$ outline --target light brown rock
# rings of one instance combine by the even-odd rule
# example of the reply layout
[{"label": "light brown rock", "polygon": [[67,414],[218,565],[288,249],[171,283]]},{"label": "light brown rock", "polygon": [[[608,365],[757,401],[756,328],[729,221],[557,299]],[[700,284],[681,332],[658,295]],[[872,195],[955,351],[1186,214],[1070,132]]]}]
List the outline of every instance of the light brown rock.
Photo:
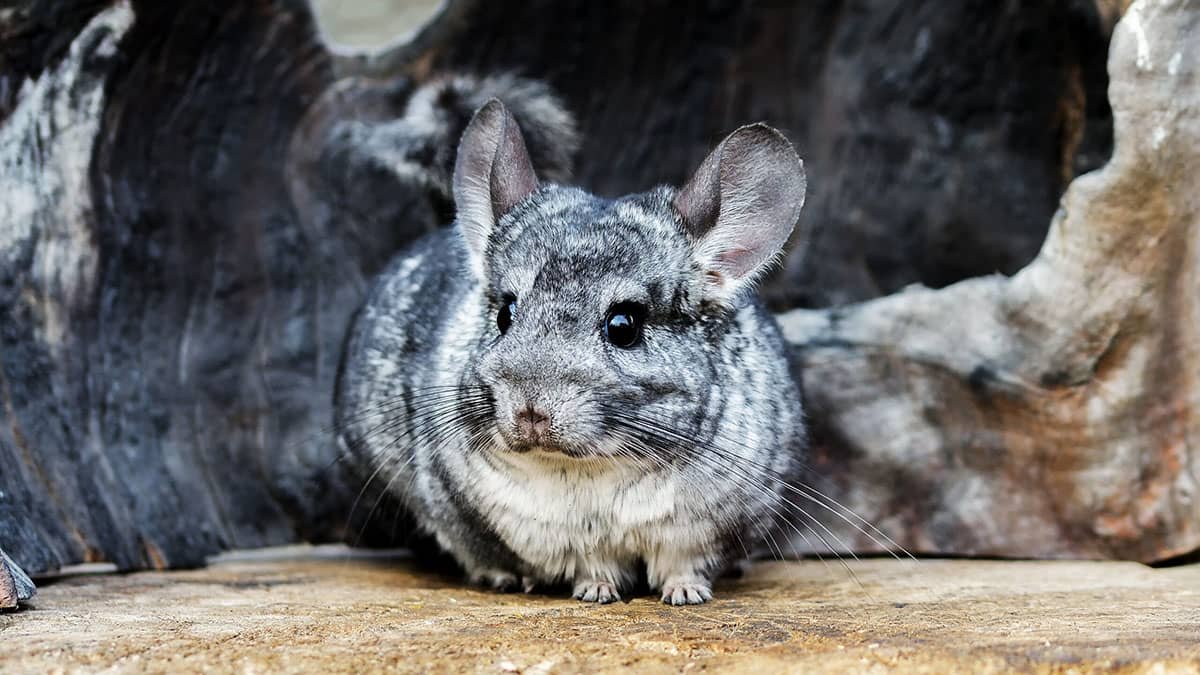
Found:
[{"label": "light brown rock", "polygon": [[0,610],[15,608],[21,603],[27,601],[35,595],[36,590],[32,582],[22,569],[11,560],[4,551],[0,549]]},{"label": "light brown rock", "polygon": [[[1200,81],[1200,1],[1140,0],[1132,4],[1115,31],[1109,62],[1116,148],[1108,166],[1071,183],[1038,258],[1014,276],[976,278],[938,291],[916,288],[861,305],[821,312],[793,311],[781,320],[804,370],[805,391],[819,427],[813,462],[830,484],[818,486],[914,551],[1014,557],[1075,557],[1161,560],[1200,548]],[[807,504],[843,542],[858,550],[879,547],[840,518]],[[799,549],[821,548],[799,541]]]}]

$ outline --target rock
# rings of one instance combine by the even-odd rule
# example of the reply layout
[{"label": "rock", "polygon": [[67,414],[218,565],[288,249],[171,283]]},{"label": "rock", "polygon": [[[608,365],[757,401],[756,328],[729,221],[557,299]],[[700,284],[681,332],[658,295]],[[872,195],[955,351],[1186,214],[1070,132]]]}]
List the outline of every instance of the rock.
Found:
[{"label": "rock", "polygon": [[22,603],[31,599],[36,593],[36,589],[33,583],[23,570],[0,549],[0,610],[16,608]]},{"label": "rock", "polygon": [[[817,428],[814,472],[827,482],[817,486],[914,552],[988,556],[1121,558],[1152,561],[1180,555],[1200,547],[1200,238],[1200,91],[1195,72],[1200,59],[1200,2],[1154,2],[1135,2],[1116,29],[1109,61],[1116,147],[1106,167],[1076,179],[1067,190],[1038,258],[1013,276],[972,279],[938,291],[916,288],[863,304],[823,312],[793,311],[781,319],[804,373],[805,390]],[[812,509],[833,532],[829,539],[860,550],[881,546],[831,510]]]}]

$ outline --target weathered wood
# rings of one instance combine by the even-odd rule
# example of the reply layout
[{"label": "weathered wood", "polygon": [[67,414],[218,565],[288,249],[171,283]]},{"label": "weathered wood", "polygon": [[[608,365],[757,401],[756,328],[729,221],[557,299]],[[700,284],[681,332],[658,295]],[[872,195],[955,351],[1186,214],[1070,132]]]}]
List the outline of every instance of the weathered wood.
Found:
[{"label": "weathered wood", "polygon": [[[1200,547],[1200,115],[1200,90],[1195,79],[1200,56],[1200,2],[1136,2],[1116,30],[1109,61],[1116,147],[1108,166],[1071,183],[1038,258],[1011,278],[992,276],[963,282],[939,291],[916,287],[880,300],[824,312],[794,311],[781,317],[804,371],[805,393],[818,428],[815,472],[831,482],[831,495],[915,551],[1015,557],[1082,557],[1160,560]],[[870,540],[835,518],[822,518],[856,549],[877,548]]]},{"label": "weathered wood", "polygon": [[8,674],[56,671],[168,672],[610,672],[995,673],[1034,672],[1194,673],[1200,657],[1200,565],[1158,570],[1127,562],[926,561],[915,563],[878,560],[849,563],[861,586],[841,569],[815,561],[753,564],[741,578],[718,580],[718,597],[709,604],[681,610],[663,606],[656,597],[638,596],[625,603],[598,608],[559,596],[496,593],[464,587],[454,578],[427,574],[409,560],[274,559],[222,561],[204,570],[75,577],[44,588],[35,611],[19,617],[0,615],[0,669]]},{"label": "weathered wood", "polygon": [[[994,270],[1014,271],[1033,257],[1065,181],[1106,158],[1110,142],[1103,62],[1111,10],[1088,3],[870,2],[707,3],[683,16],[669,4],[456,0],[412,42],[375,56],[332,55],[319,40],[306,4],[299,1],[80,2],[38,2],[0,21],[0,396],[0,546],[35,573],[80,561],[112,560],[120,569],[196,565],[218,550],[312,539],[387,540],[393,512],[369,526],[370,503],[351,512],[362,479],[340,463],[329,432],[331,387],[344,327],[373,273],[404,242],[449,220],[446,177],[461,112],[488,92],[519,102],[544,95],[510,78],[468,84],[446,104],[453,119],[431,127],[413,95],[444,70],[489,75],[511,70],[549,82],[579,119],[582,143],[574,175],[585,185],[609,194],[681,179],[723,131],[758,118],[788,130],[805,156],[814,182],[806,217],[816,233],[809,256],[793,258],[768,289],[779,306],[821,305],[872,297],[912,282],[941,285]],[[929,309],[920,309],[904,294],[869,305],[790,316],[821,441],[818,467],[842,497],[914,549],[951,553],[999,552],[1022,522],[963,517],[971,485],[1002,491],[1025,475],[1000,469],[1029,458],[1028,471],[1074,475],[1079,489],[1052,502],[1087,509],[1090,483],[1126,474],[1069,474],[1077,465],[1027,448],[1058,449],[1065,439],[1025,399],[1022,418],[1003,406],[1003,374],[1039,368],[1015,351],[994,363],[965,348],[946,371],[900,328],[974,316],[944,309],[969,288],[1022,287],[987,279],[927,294]],[[1109,508],[1129,540],[1117,546],[1072,533],[1058,549],[1017,542],[1008,554],[1156,557],[1196,544],[1185,521],[1125,523],[1135,504],[1117,501]],[[1010,297],[991,323],[947,332],[965,346],[1000,334],[1051,362],[1050,317],[1031,307],[1028,333],[1017,323],[1022,295],[996,291],[977,298]],[[907,418],[956,405],[936,430],[948,463],[921,462],[897,450]],[[918,346],[902,362],[927,374],[896,378],[869,348],[874,337]],[[573,139],[533,137],[530,148],[544,173],[564,172]],[[1130,376],[1115,384],[1153,420],[1180,421]],[[988,415],[954,400],[982,378]],[[1081,454],[1104,444],[1066,412]],[[1160,356],[1165,364],[1191,335],[1183,330]],[[1190,270],[1187,259],[1163,254],[1164,270]],[[996,429],[1009,430],[1027,445],[988,440]],[[883,445],[859,431],[901,429]],[[1178,373],[1162,372],[1180,395],[1191,391]],[[1064,383],[1072,384],[1080,362],[1063,359]],[[1070,510],[1041,528],[1083,522]],[[1027,540],[1058,539],[1061,529],[1042,529]],[[1147,435],[1165,442],[1173,437],[1166,423]],[[1159,182],[1162,209],[1179,208]],[[1146,285],[1148,305],[1168,296]],[[899,402],[893,409],[865,408],[872,401]],[[934,380],[943,389],[902,391]],[[1146,544],[1129,544],[1146,527]],[[69,37],[47,37],[51,24]]]},{"label": "weathered wood", "polygon": [[1105,59],[1115,2],[913,2],[900,0],[777,2],[726,0],[688,4],[628,0],[597,2],[459,0],[448,3],[438,21],[414,41],[384,53],[343,61],[344,70],[382,76],[409,74],[418,78],[444,69],[483,72],[510,69],[548,81],[578,116],[583,141],[575,178],[600,194],[624,194],[661,182],[680,184],[728,131],[750,121],[764,121],[784,131],[804,158],[811,177],[801,230],[814,232],[807,255],[794,255],[764,290],[777,308],[825,306],[880,296],[915,282],[937,287],[986,272],[1013,273],[1035,256],[1064,187],[1075,174],[1101,166],[1112,148]]},{"label": "weathered wood", "polygon": [[[221,7],[199,0],[183,3],[81,3],[76,9],[91,14],[80,34],[55,59],[26,59],[45,68],[28,72],[0,129],[0,360],[0,394],[5,422],[0,428],[0,546],[35,573],[82,561],[112,560],[120,569],[198,565],[219,550],[343,536],[360,480],[341,465],[332,439],[330,406],[342,335],[371,275],[404,243],[449,220],[447,176],[459,131],[488,94],[506,98],[517,114],[554,114],[542,86],[506,77],[447,85],[432,105],[444,119],[434,128],[412,97],[416,85],[405,77],[379,82],[337,78],[304,2],[247,2]],[[530,136],[531,153],[545,175],[564,174],[575,139]],[[38,6],[49,18],[60,16],[63,7]]]},{"label": "weathered wood", "polygon": [[[295,380],[334,365],[338,330],[318,324],[300,344],[288,343],[283,328],[315,309],[318,299],[338,311],[344,302],[306,288],[309,303],[298,307],[283,291],[303,269],[319,270],[336,243],[304,249],[303,233],[294,226],[280,166],[304,102],[305,78],[330,81],[329,61],[306,52],[315,48],[311,28],[281,7],[277,27],[255,19],[256,7],[244,6],[219,13],[195,3],[176,14],[164,5],[116,3],[95,15],[64,56],[25,85],[4,125],[5,205],[10,209],[3,241],[3,390],[7,422],[3,431],[5,507],[0,516],[6,551],[35,572],[82,560],[111,560],[123,569],[201,564],[207,554],[240,541],[283,542],[298,536],[281,503],[291,503],[301,519],[317,501],[299,498],[301,467],[314,460],[311,451],[284,433],[269,453],[258,438],[312,412]],[[296,53],[289,67],[253,58],[258,50]],[[273,484],[263,476],[272,466],[292,478]],[[258,97],[275,102],[269,107],[238,104]],[[344,273],[361,283],[359,259]]]}]

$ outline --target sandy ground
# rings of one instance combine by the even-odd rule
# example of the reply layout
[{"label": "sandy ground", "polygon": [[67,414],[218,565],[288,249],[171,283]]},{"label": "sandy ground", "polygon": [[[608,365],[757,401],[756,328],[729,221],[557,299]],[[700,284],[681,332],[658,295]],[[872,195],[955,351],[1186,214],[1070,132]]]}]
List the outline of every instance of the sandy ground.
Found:
[{"label": "sandy ground", "polygon": [[1200,672],[1200,565],[1155,570],[1131,563],[870,560],[848,564],[857,581],[841,566],[814,561],[757,563],[741,578],[721,581],[712,604],[674,609],[646,596],[607,606],[587,605],[562,596],[490,593],[465,587],[455,580],[420,570],[406,559],[342,559],[338,551],[289,549],[276,558],[226,559],[204,570],[71,577],[43,586],[30,610],[0,615],[0,672],[102,671],[313,671],[538,672],[615,671],[633,667],[642,672],[676,672],[693,670],[838,672],[1055,671]]}]

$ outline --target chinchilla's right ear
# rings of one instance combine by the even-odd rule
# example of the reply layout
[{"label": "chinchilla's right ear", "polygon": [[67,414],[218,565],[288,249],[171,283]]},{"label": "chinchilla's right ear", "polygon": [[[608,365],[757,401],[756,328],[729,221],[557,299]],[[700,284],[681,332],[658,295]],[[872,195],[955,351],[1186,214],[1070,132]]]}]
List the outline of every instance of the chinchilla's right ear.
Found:
[{"label": "chinchilla's right ear", "polygon": [[453,189],[458,225],[470,253],[471,265],[475,272],[482,277],[488,243],[500,218],[518,203],[537,189],[538,181],[517,121],[499,99],[491,99],[477,111],[465,130],[459,145],[453,179]]}]

